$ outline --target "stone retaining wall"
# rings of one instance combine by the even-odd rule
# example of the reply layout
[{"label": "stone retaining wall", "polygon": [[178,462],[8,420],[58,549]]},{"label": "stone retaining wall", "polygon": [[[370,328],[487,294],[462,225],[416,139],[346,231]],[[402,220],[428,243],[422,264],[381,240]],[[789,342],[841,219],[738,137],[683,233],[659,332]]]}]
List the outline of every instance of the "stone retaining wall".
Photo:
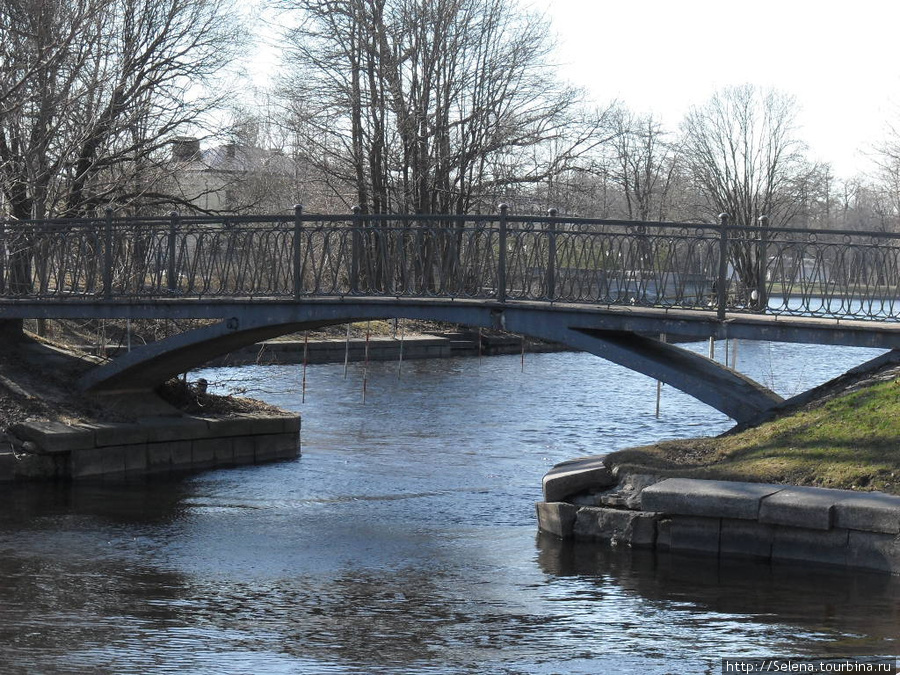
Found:
[{"label": "stone retaining wall", "polygon": [[600,458],[586,458],[558,465],[544,477],[544,502],[536,504],[540,530],[565,538],[606,541],[612,544],[729,556],[748,556],[774,561],[804,561],[900,574],[900,497],[877,492],[861,492],[809,487],[632,475],[618,477]]},{"label": "stone retaining wall", "polygon": [[[332,363],[341,363],[346,359],[350,362],[360,362],[366,360],[366,339],[354,338],[348,341],[343,338],[310,340],[306,345],[303,340],[269,340],[236,351],[205,364],[211,366],[254,364],[299,364],[303,362],[304,350],[309,364]],[[382,336],[371,336],[368,345],[368,361],[397,361],[402,353],[403,360],[417,360],[479,355],[479,342],[475,331],[454,336],[408,336],[402,342],[398,337]],[[509,335],[486,335],[482,336],[480,347],[481,356],[489,356],[520,353],[522,347],[521,336]],[[528,339],[525,345],[526,352],[554,352],[569,349],[565,346]]]},{"label": "stone retaining wall", "polygon": [[6,437],[6,451],[0,450],[0,481],[39,479],[67,479],[78,480],[135,476],[248,464],[295,458],[300,454],[300,417],[295,415],[248,415],[225,418],[181,417],[148,418],[132,424],[111,423],[70,426],[59,422],[33,422],[16,425]]},{"label": "stone retaining wall", "polygon": [[[303,340],[271,340],[237,350],[224,357],[211,361],[208,365],[230,365],[258,363],[302,364],[305,348],[308,364],[344,362],[345,355],[350,362],[363,361],[366,357],[366,343],[364,339],[354,338],[348,342],[342,338],[314,340],[305,345]],[[403,358],[407,360],[450,357],[451,353],[451,341],[443,337],[416,337],[405,338],[402,343]],[[368,345],[368,357],[370,361],[394,361],[401,356],[401,340],[383,336],[371,336]]]}]

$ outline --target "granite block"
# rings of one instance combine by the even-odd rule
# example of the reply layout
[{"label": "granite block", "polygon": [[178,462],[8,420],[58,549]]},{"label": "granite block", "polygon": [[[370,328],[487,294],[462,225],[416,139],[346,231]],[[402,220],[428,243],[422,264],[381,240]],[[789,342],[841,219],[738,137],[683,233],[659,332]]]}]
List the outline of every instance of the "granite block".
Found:
[{"label": "granite block", "polygon": [[777,493],[763,499],[759,514],[759,521],[765,523],[790,526],[807,529],[829,530],[833,525],[835,504],[848,495],[846,491],[812,487],[787,486]]},{"label": "granite block", "polygon": [[680,478],[670,478],[644,488],[641,493],[641,506],[643,510],[675,515],[698,516],[713,518],[729,518],[754,520],[758,517],[761,499],[780,491],[784,486],[755,483],[720,481]]},{"label": "granite block", "polygon": [[574,505],[563,502],[537,502],[536,508],[539,530],[562,538],[567,538],[572,536],[577,509]]},{"label": "granite block", "polygon": [[863,531],[893,534],[900,534],[900,496],[886,494],[878,492],[856,494],[842,499],[835,504],[834,513],[834,525],[837,527]]},{"label": "granite block", "polygon": [[542,482],[544,498],[546,502],[557,502],[583,491],[596,488],[601,489],[615,485],[617,481],[613,476],[611,471],[604,463],[604,457],[586,457],[561,463],[553,467],[543,478]]}]

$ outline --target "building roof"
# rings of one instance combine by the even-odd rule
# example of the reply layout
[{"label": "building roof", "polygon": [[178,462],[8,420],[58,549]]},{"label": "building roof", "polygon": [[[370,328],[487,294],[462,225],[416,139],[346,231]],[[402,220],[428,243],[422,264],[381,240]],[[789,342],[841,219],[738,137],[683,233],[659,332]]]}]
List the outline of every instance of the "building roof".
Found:
[{"label": "building roof", "polygon": [[261,173],[286,175],[293,175],[295,167],[293,159],[280,150],[274,150],[233,143],[228,143],[200,150],[199,142],[192,139],[174,139],[173,157],[176,161],[187,162],[183,169],[193,171],[209,171],[229,173]]}]

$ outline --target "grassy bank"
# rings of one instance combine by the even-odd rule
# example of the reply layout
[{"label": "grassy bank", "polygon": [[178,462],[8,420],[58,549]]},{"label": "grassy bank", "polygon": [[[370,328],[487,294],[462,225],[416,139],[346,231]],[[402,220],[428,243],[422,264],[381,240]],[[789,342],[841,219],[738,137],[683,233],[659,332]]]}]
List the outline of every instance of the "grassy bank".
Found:
[{"label": "grassy bank", "polygon": [[719,437],[666,442],[655,445],[630,449],[611,454],[608,459],[614,465],[678,476],[819,486],[846,489],[880,490],[900,495],[900,379],[880,380],[812,404],[799,411],[744,431]]}]

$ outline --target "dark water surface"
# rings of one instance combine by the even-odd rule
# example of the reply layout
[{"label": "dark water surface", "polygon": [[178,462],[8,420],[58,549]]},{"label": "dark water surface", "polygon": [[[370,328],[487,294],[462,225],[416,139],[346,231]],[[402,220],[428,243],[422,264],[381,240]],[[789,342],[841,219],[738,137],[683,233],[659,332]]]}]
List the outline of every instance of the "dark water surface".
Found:
[{"label": "dark water surface", "polygon": [[[399,380],[396,363],[370,365],[366,405],[361,403],[362,366],[323,365],[309,368],[306,404],[300,404],[298,365],[213,369],[193,374],[303,413],[303,458],[292,462],[215,471],[174,480],[122,485],[5,487],[0,498],[0,673],[714,673],[722,656],[900,654],[900,582],[890,577],[616,550],[601,546],[564,544],[537,536],[533,503],[540,499],[540,477],[557,461],[662,439],[719,433],[730,426],[722,415],[665,386],[660,419],[654,417],[656,383],[585,354],[527,355],[524,374],[517,356],[404,363]],[[878,353],[862,350],[741,342],[738,359],[749,374],[790,396]]]}]

